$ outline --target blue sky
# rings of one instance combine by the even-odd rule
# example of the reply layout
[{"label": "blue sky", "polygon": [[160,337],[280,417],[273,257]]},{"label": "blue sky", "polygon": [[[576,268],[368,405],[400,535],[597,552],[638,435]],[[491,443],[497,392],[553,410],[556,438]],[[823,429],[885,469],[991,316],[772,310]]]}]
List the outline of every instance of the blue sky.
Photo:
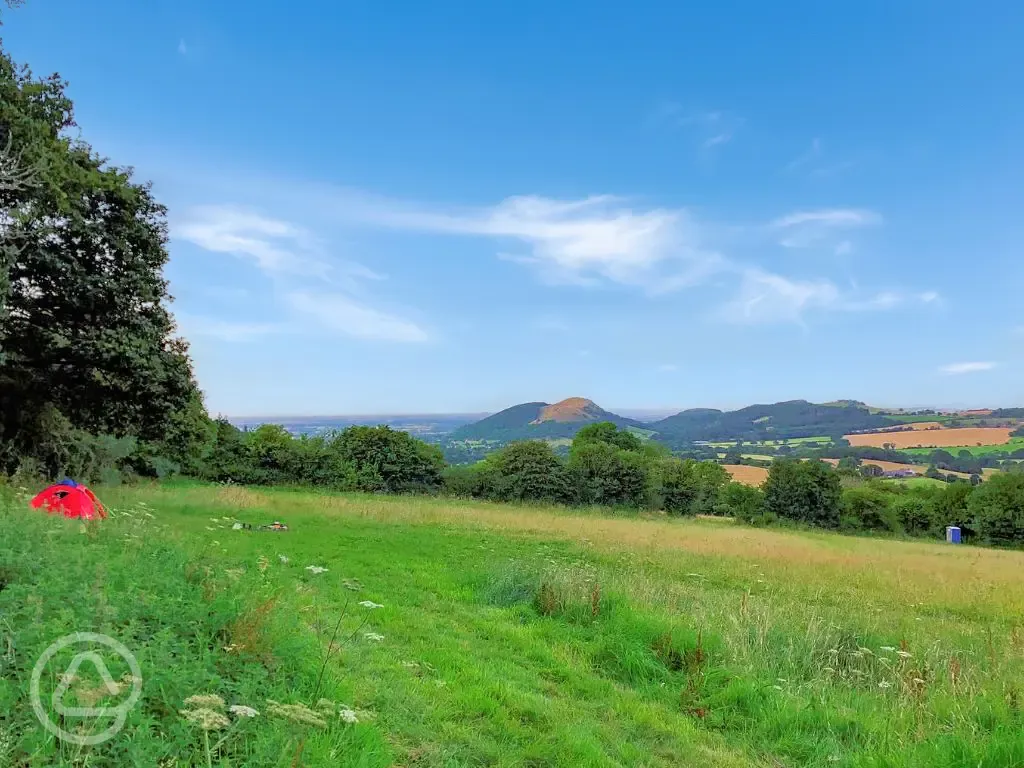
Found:
[{"label": "blue sky", "polygon": [[133,165],[170,208],[173,306],[211,410],[232,415],[483,411],[526,401],[584,395],[609,408],[735,406],[786,399],[856,398],[883,405],[1024,405],[1024,215],[1024,6],[1015,2],[707,3],[388,3],[31,0],[5,17],[4,46],[39,73],[58,71],[69,80],[83,137],[118,164]]}]

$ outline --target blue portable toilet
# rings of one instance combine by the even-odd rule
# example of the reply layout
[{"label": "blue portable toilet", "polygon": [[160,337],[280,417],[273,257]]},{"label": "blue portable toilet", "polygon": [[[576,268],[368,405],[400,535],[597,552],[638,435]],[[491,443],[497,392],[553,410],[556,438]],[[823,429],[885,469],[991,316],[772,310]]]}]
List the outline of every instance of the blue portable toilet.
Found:
[{"label": "blue portable toilet", "polygon": [[961,542],[961,528],[954,526],[947,526],[945,530],[946,532],[946,539],[947,543],[960,544]]}]

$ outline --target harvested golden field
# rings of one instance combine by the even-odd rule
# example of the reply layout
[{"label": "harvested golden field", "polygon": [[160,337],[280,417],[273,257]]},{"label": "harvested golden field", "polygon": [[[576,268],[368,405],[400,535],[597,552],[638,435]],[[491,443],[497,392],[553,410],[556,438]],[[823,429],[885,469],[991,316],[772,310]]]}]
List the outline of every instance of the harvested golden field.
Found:
[{"label": "harvested golden field", "polygon": [[912,430],[920,430],[941,429],[943,428],[943,424],[939,422],[933,421],[931,422],[914,422],[906,423],[904,426],[908,427]]},{"label": "harvested golden field", "polygon": [[881,447],[887,443],[894,444],[897,449],[924,447],[948,447],[986,445],[998,445],[1007,443],[1010,439],[1011,428],[962,428],[931,430],[919,430],[844,435],[852,446],[866,446]]},{"label": "harvested golden field", "polygon": [[728,471],[734,481],[745,484],[755,486],[761,485],[768,476],[768,470],[762,467],[743,465],[722,465]]}]

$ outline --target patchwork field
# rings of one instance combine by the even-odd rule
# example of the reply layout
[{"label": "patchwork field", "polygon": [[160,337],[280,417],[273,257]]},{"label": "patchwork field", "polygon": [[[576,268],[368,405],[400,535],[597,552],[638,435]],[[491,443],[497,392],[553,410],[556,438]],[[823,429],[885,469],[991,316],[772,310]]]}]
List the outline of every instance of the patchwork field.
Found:
[{"label": "patchwork field", "polygon": [[[81,534],[79,524],[26,512],[18,503],[0,508],[1,614],[12,639],[0,670],[0,730],[6,765],[321,766],[635,766],[875,768],[1008,768],[1024,760],[1024,737],[1018,705],[1024,668],[1024,553],[747,528],[727,521],[604,516],[559,510],[437,500],[187,486],[102,490],[113,517]],[[39,726],[27,702],[28,672],[46,644],[72,630],[115,635],[140,658],[143,695],[118,737],[97,747],[63,747]],[[185,699],[200,694],[251,707],[256,715],[187,719]],[[287,534],[231,530],[234,520],[258,524],[278,519],[290,524]],[[76,680],[76,695],[96,697],[86,680]]]},{"label": "patchwork field", "polygon": [[723,466],[729,473],[734,481],[748,485],[757,486],[761,485],[768,476],[768,469],[762,467],[745,465],[734,465],[724,464]]},{"label": "patchwork field", "polygon": [[919,431],[915,429],[910,431],[852,434],[844,436],[852,446],[866,446],[881,447],[885,444],[894,444],[897,448],[979,446],[1002,445],[1009,442],[1012,428],[957,428]]}]

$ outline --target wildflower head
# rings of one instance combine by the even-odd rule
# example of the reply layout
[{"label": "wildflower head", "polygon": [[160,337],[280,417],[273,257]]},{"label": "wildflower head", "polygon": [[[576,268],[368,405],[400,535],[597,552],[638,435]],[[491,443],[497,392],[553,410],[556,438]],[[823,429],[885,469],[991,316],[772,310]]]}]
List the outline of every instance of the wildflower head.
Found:
[{"label": "wildflower head", "polygon": [[239,718],[253,718],[259,716],[259,711],[251,707],[243,705],[233,705],[228,708],[229,712]]},{"label": "wildflower head", "polygon": [[267,711],[269,715],[283,718],[297,723],[321,728],[327,725],[321,714],[302,704],[284,704],[271,700],[267,700]]},{"label": "wildflower head", "polygon": [[365,600],[358,603],[358,605],[368,609],[377,609],[385,607],[370,600]]},{"label": "wildflower head", "polygon": [[315,565],[310,565],[306,567],[306,570],[315,575],[327,572],[328,570],[327,568]]},{"label": "wildflower head", "polygon": [[205,731],[220,730],[229,726],[230,722],[224,714],[213,709],[202,707],[197,708],[181,710],[180,714],[189,722]]}]

